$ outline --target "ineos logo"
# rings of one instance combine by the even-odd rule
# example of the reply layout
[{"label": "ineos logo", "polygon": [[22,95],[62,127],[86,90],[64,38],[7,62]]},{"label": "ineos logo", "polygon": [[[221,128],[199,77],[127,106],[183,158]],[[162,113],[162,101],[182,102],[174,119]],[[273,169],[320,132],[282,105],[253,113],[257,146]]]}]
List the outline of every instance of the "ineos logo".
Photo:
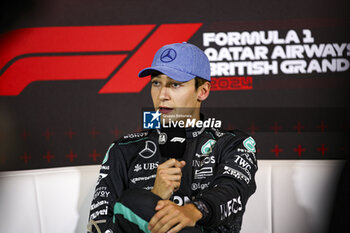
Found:
[{"label": "ineos logo", "polygon": [[156,144],[152,141],[147,140],[145,144],[145,148],[139,152],[139,155],[144,158],[146,159],[150,158],[156,153],[157,149]]},{"label": "ineos logo", "polygon": [[176,59],[177,54],[175,50],[173,49],[167,49],[163,51],[161,55],[160,60],[165,63],[171,62]]}]

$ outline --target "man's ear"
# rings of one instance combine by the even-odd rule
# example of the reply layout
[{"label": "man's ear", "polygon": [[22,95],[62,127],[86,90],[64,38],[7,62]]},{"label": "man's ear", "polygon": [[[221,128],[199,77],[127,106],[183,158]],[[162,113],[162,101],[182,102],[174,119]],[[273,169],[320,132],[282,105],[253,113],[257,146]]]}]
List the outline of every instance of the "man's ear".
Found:
[{"label": "man's ear", "polygon": [[199,87],[198,86],[197,95],[197,100],[200,102],[204,101],[209,95],[211,86],[211,83],[210,82],[206,82],[203,84]]}]

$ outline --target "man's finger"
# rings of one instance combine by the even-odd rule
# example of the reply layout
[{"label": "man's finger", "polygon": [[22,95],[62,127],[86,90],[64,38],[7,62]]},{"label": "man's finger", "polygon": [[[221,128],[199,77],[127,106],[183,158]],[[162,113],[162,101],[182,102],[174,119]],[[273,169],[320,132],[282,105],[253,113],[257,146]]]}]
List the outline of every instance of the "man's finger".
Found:
[{"label": "man's finger", "polygon": [[183,229],[184,227],[184,225],[180,223],[178,224],[169,230],[167,233],[176,233]]},{"label": "man's finger", "polygon": [[181,175],[166,175],[163,177],[170,181],[180,181],[181,179]]},{"label": "man's finger", "polygon": [[175,166],[176,167],[181,169],[182,168],[186,165],[186,162],[184,161],[179,161],[173,158],[174,159],[170,159],[159,165],[158,168],[170,168]]},{"label": "man's finger", "polygon": [[163,208],[171,203],[171,201],[167,200],[161,200],[159,201],[158,201],[156,206],[155,209],[156,210],[161,210],[159,209]]},{"label": "man's finger", "polygon": [[186,162],[184,161],[180,161],[181,165],[181,168],[185,166],[186,164]]},{"label": "man's finger", "polygon": [[181,184],[180,182],[173,181],[172,186],[173,184],[174,191],[177,191],[179,188]]},{"label": "man's finger", "polygon": [[161,200],[162,201],[158,201],[156,206],[155,209],[155,210],[159,210],[165,206],[164,202]]},{"label": "man's finger", "polygon": [[167,232],[177,224],[180,222],[176,214],[172,214],[170,212],[168,216],[167,214],[163,219],[160,220],[158,224],[160,224],[160,229],[157,231],[162,232]]},{"label": "man's finger", "polygon": [[166,162],[170,161],[169,162],[170,167],[174,166],[180,168],[181,168],[185,165],[185,161],[181,162],[173,158],[174,159],[170,159],[167,161]]},{"label": "man's finger", "polygon": [[186,165],[186,162],[184,161],[179,161],[177,159],[174,165],[176,167],[181,169],[182,168]]},{"label": "man's finger", "polygon": [[150,222],[149,220],[148,229],[152,231],[158,222],[158,221],[167,213],[163,211],[163,209],[159,211],[151,218]]},{"label": "man's finger", "polygon": [[179,164],[180,162],[175,159],[170,159],[166,161],[158,166],[158,167],[163,168],[169,168],[175,166],[175,165],[178,161]]},{"label": "man's finger", "polygon": [[180,168],[172,167],[171,168],[163,169],[162,172],[168,174],[172,175],[175,174],[182,174],[181,170]]},{"label": "man's finger", "polygon": [[168,207],[170,206],[165,206],[165,209],[164,207],[160,210],[153,216],[149,222],[149,227],[148,227],[151,231],[154,228],[161,218],[163,218],[168,212],[170,208]]},{"label": "man's finger", "polygon": [[[174,226],[176,223],[180,221],[175,221],[175,223],[169,223],[171,220],[175,218],[175,219],[178,218],[179,211],[176,210],[173,205],[167,205],[164,209],[160,210],[165,212],[167,213],[160,218],[158,220],[155,224],[152,229],[152,232],[162,233]],[[161,229],[164,227],[164,228],[162,231]]]}]

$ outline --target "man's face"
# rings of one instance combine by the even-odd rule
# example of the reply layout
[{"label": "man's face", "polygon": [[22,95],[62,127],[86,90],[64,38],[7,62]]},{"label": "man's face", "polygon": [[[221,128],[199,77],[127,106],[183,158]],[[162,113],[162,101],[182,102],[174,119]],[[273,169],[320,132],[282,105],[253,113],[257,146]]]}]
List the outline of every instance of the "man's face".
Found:
[{"label": "man's face", "polygon": [[172,120],[179,120],[189,118],[194,118],[198,119],[199,115],[200,101],[198,101],[198,91],[195,87],[195,79],[185,82],[181,82],[174,80],[163,74],[160,74],[152,78],[151,94],[155,110],[159,110],[162,114],[162,118],[167,122],[170,115]]}]

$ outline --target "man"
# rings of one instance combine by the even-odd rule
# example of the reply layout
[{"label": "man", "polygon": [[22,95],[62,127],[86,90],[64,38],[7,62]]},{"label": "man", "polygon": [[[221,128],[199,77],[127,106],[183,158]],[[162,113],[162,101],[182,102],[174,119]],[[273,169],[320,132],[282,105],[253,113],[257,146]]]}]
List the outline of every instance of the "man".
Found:
[{"label": "man", "polygon": [[[209,127],[186,127],[185,132],[186,147],[181,159],[166,159],[160,152],[160,145],[165,140],[181,139],[182,137],[164,138],[164,128],[151,130],[127,135],[113,143],[109,148],[103,161],[90,211],[89,229],[93,232],[172,232],[240,232],[242,218],[248,198],[256,191],[255,176],[257,169],[255,142],[252,137],[240,131],[226,131],[219,128]],[[139,73],[140,78],[151,75],[151,94],[155,110],[160,113],[163,124],[189,119],[194,122],[202,121],[200,113],[201,103],[208,97],[210,90],[210,69],[209,62],[205,54],[197,47],[188,43],[178,43],[164,46],[157,51],[151,67],[144,69]]]}]

